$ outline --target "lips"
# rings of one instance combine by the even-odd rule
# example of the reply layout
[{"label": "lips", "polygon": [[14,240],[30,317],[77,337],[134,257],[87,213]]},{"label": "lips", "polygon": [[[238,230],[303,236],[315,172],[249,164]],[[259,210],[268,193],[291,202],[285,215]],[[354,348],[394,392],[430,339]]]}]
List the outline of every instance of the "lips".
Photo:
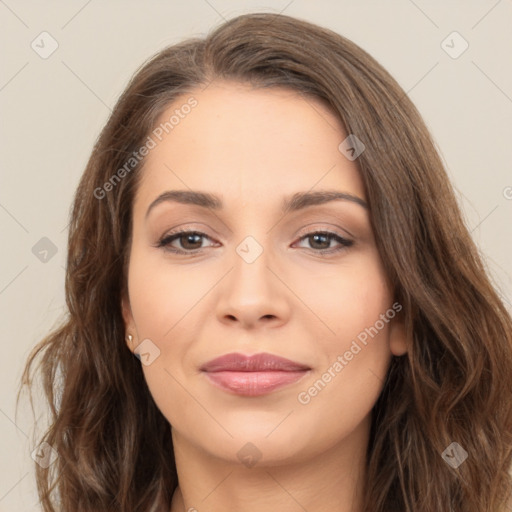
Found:
[{"label": "lips", "polygon": [[308,366],[279,356],[266,353],[261,353],[248,356],[237,353],[230,353],[210,361],[199,368],[207,377],[212,384],[219,388],[234,394],[248,396],[260,396],[297,381],[305,376],[312,369]]},{"label": "lips", "polygon": [[242,372],[275,371],[298,371],[309,370],[310,367],[276,355],[265,353],[260,353],[249,356],[237,353],[230,353],[212,360],[203,365],[200,369],[208,372],[231,371]]}]

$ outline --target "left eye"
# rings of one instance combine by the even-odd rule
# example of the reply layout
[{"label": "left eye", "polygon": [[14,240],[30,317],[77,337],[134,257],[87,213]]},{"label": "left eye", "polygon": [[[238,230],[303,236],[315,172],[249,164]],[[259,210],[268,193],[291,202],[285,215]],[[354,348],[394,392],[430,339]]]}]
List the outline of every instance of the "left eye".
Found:
[{"label": "left eye", "polygon": [[[204,248],[201,247],[202,237],[211,240],[206,234],[195,231],[181,231],[176,233],[172,233],[160,240],[157,247],[163,247],[168,251],[175,253],[187,253],[191,254],[199,252]],[[302,236],[299,241],[307,240],[312,241],[317,247],[310,247],[317,253],[335,252],[353,245],[353,241],[347,239],[335,233],[326,231],[319,231],[317,232],[312,232]],[[337,242],[340,247],[336,248],[327,247],[318,247],[318,245],[330,245],[333,240]],[[180,241],[181,248],[170,245],[176,240]]]},{"label": "left eye", "polygon": [[336,241],[340,246],[336,248],[320,248],[320,250],[314,252],[335,252],[343,249],[352,245],[353,245],[353,241],[347,239],[337,234],[332,232],[321,231],[319,232],[315,232],[309,233],[301,237],[299,241],[306,240],[313,240],[313,244],[317,244],[321,245],[326,242],[321,241],[323,240],[328,242],[326,243],[330,246],[331,241]]}]

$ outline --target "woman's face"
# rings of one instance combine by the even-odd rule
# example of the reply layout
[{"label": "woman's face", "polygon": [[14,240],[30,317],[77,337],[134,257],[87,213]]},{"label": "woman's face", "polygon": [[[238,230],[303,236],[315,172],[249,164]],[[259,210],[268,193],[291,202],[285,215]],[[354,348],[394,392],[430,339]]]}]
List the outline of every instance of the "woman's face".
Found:
[{"label": "woman's face", "polygon": [[[380,393],[392,354],[403,355],[406,349],[403,326],[396,313],[402,307],[394,301],[373,236],[363,184],[351,152],[338,148],[347,135],[338,120],[322,103],[285,89],[255,89],[228,82],[217,82],[177,101],[161,117],[162,126],[150,135],[152,139],[133,207],[133,230],[128,279],[129,301],[122,301],[127,331],[141,355],[143,373],[156,404],[171,424],[175,443],[187,443],[214,457],[241,463],[252,457],[260,464],[303,460],[367,435],[371,410]],[[292,360],[308,370],[259,372],[203,371],[205,363],[229,353],[248,355],[267,353]],[[218,207],[164,200],[149,208],[160,195],[168,191],[200,192],[217,197]],[[328,201],[294,201],[286,211],[282,206],[302,194],[316,194],[322,190],[345,194],[346,198]],[[200,232],[195,234],[168,239],[176,230]],[[167,238],[168,246],[158,247],[160,240]]]}]

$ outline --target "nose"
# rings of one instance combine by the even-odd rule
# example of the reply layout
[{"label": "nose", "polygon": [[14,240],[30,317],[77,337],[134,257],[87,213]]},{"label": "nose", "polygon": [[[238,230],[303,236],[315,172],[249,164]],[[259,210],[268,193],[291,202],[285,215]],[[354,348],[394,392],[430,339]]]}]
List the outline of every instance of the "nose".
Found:
[{"label": "nose", "polygon": [[232,267],[219,285],[217,308],[217,313],[219,320],[230,323],[239,322],[243,328],[254,328],[259,324],[276,326],[286,322],[289,316],[290,302],[290,293],[283,280],[284,276],[279,276],[279,266],[271,253],[270,249],[265,248],[255,239],[248,237],[237,246],[233,261]]}]

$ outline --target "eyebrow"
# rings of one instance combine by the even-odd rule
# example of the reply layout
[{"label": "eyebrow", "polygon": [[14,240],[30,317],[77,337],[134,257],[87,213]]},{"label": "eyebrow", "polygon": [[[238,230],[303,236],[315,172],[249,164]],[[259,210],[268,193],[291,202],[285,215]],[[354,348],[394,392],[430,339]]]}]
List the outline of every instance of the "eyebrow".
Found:
[{"label": "eyebrow", "polygon": [[[322,190],[324,191],[306,192],[298,192],[288,197],[284,197],[281,207],[283,213],[287,213],[300,210],[310,206],[319,205],[334,201],[350,201],[368,209],[367,203],[362,199],[357,196],[348,193],[331,190]],[[162,193],[150,204],[146,213],[146,219],[152,209],[164,202],[176,202],[182,204],[198,206],[218,211],[223,209],[223,203],[221,198],[214,194],[203,192],[187,190],[175,190]]]}]

